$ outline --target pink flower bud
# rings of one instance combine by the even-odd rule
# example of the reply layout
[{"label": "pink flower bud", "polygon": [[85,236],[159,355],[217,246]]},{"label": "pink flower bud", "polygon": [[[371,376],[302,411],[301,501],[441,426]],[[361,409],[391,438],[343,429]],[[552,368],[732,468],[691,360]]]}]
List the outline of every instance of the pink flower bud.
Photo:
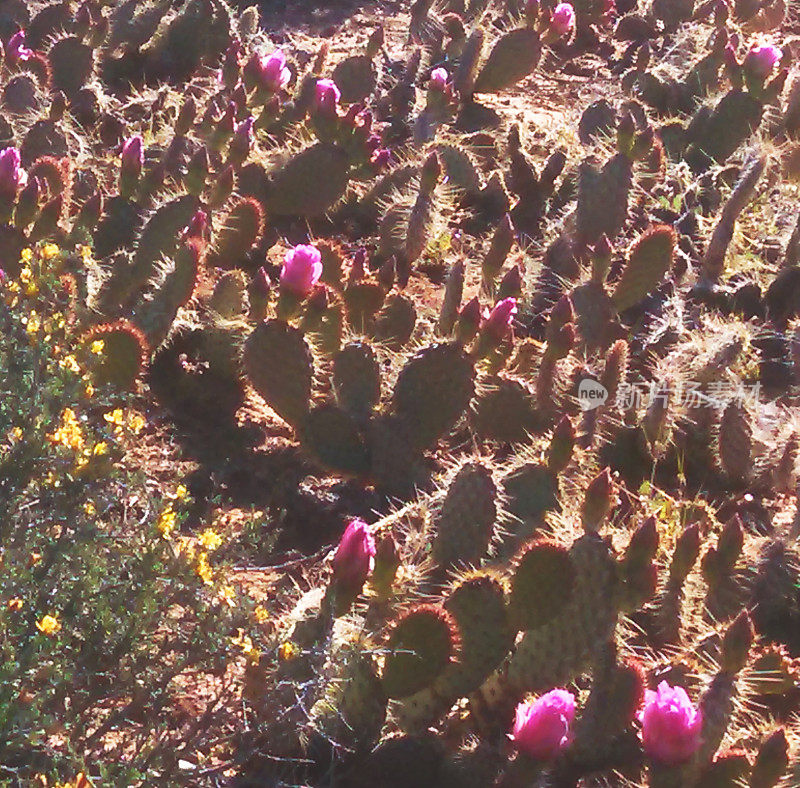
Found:
[{"label": "pink flower bud", "polygon": [[376,548],[374,537],[370,533],[369,526],[360,519],[353,519],[349,523],[341,539],[333,559],[334,582],[353,593],[360,591],[374,567]]},{"label": "pink flower bud", "polygon": [[336,84],[330,79],[320,79],[316,81],[315,96],[315,101],[317,108],[325,114],[332,115],[336,113],[337,108],[341,95],[340,91]]},{"label": "pink flower bud", "polygon": [[27,61],[33,54],[32,50],[26,47],[25,42],[25,34],[24,30],[20,30],[10,38],[6,46],[6,58],[11,65],[16,65],[20,62]]},{"label": "pink flower bud", "polygon": [[209,230],[208,216],[204,210],[198,209],[193,216],[186,228],[183,235],[184,239],[196,239],[206,240]]},{"label": "pink flower bud", "polygon": [[241,139],[243,143],[249,143],[251,139],[254,122],[254,117],[250,116],[236,126],[235,133],[236,137]]},{"label": "pink flower bud", "polygon": [[573,694],[563,689],[554,689],[532,702],[521,702],[516,709],[515,720],[510,738],[519,752],[537,760],[550,760],[556,758],[570,743],[572,739],[570,728],[575,714],[575,698]]},{"label": "pink flower bud", "polygon": [[19,150],[15,148],[5,148],[0,153],[0,194],[5,201],[12,202],[16,197],[17,193],[27,182],[27,174],[21,167],[21,158]]},{"label": "pink flower bud", "polygon": [[446,90],[449,77],[448,71],[444,68],[435,68],[431,73],[429,85],[431,89],[439,92],[443,92]]},{"label": "pink flower bud", "polygon": [[499,341],[504,340],[510,333],[514,317],[517,313],[517,299],[513,297],[509,297],[498,302],[494,307],[491,312],[486,315],[486,320],[484,326],[484,331],[491,337]]},{"label": "pink flower bud", "polygon": [[138,177],[142,170],[144,163],[144,149],[143,140],[140,135],[135,135],[127,139],[123,144],[121,156],[121,164],[123,172],[128,176],[134,177]]},{"label": "pink flower bud", "polygon": [[560,36],[568,35],[575,28],[575,12],[573,6],[569,3],[560,3],[555,9],[552,15],[551,26],[554,32]]},{"label": "pink flower bud", "polygon": [[283,266],[280,275],[280,284],[283,289],[301,298],[307,296],[319,280],[322,272],[321,254],[317,248],[311,245],[298,245],[286,253]]},{"label": "pink flower bud", "polygon": [[253,277],[253,291],[263,298],[267,298],[269,295],[271,287],[270,279],[264,267],[262,265]]},{"label": "pink flower bud", "polygon": [[681,687],[671,687],[666,681],[662,681],[655,692],[650,690],[646,691],[644,707],[638,716],[642,726],[641,738],[644,748],[648,756],[654,760],[669,765],[675,765],[689,760],[697,751],[701,742],[702,712],[692,704],[685,690]]},{"label": "pink flower bud", "polygon": [[461,344],[465,345],[472,341],[476,335],[479,329],[481,320],[481,307],[477,297],[474,297],[463,306],[458,316],[456,323],[456,337]]},{"label": "pink flower bud", "polygon": [[765,44],[765,45],[753,45],[745,57],[743,65],[746,71],[755,78],[764,81],[770,76],[773,70],[781,60],[783,55],[782,50],[776,46]]},{"label": "pink flower bud", "polygon": [[379,149],[372,155],[371,162],[377,170],[381,170],[388,166],[391,161],[391,151],[388,149]]}]

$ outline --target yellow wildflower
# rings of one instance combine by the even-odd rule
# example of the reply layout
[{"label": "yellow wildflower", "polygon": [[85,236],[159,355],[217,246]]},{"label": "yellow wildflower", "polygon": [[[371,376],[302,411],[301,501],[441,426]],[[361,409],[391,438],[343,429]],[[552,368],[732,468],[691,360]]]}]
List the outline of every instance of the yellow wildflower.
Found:
[{"label": "yellow wildflower", "polygon": [[75,451],[82,450],[84,445],[84,439],[80,425],[74,412],[70,407],[63,411],[61,419],[61,425],[55,432],[47,437],[51,442],[62,445]]},{"label": "yellow wildflower", "polygon": [[91,501],[86,501],[83,505],[84,512],[89,516],[94,516],[97,512],[95,504]]},{"label": "yellow wildflower", "polygon": [[31,311],[26,321],[26,332],[29,336],[33,336],[38,333],[38,332],[41,327],[41,321],[38,315],[35,311]]},{"label": "yellow wildflower", "polygon": [[9,440],[13,443],[20,441],[23,437],[23,431],[19,426],[15,426],[17,427],[12,428],[8,434]]},{"label": "yellow wildflower", "polygon": [[240,649],[247,658],[254,662],[258,662],[260,658],[260,652],[254,645],[250,636],[244,633],[244,630],[239,629],[236,637],[231,638],[232,645]]},{"label": "yellow wildflower", "polygon": [[102,456],[108,453],[108,443],[105,441],[100,441],[93,446],[92,453],[95,456]]},{"label": "yellow wildflower", "polygon": [[7,603],[7,608],[12,611],[18,611],[22,609],[23,605],[23,600],[20,598],[11,598]]},{"label": "yellow wildflower", "polygon": [[300,651],[298,646],[290,641],[286,641],[278,647],[278,656],[281,661],[290,661],[294,659],[299,655]]},{"label": "yellow wildflower", "polygon": [[84,263],[88,263],[92,258],[92,252],[91,247],[86,245],[79,247],[79,253]]},{"label": "yellow wildflower", "polygon": [[30,248],[26,248],[22,250],[20,257],[21,262],[27,264],[32,260],[33,254],[32,250]]},{"label": "yellow wildflower", "polygon": [[116,409],[107,413],[103,415],[104,420],[109,423],[118,426],[122,426],[124,423],[124,411],[120,408],[116,408]]},{"label": "yellow wildflower", "polygon": [[42,617],[36,624],[37,629],[44,634],[48,636],[52,636],[61,630],[61,625],[57,618],[49,614]]},{"label": "yellow wildflower", "polygon": [[32,567],[39,563],[42,559],[41,553],[36,552],[32,552],[29,557],[28,565]]},{"label": "yellow wildflower", "polygon": [[41,250],[41,255],[42,259],[48,261],[55,257],[61,251],[57,245],[52,243],[48,243],[43,246]]},{"label": "yellow wildflower", "polygon": [[89,348],[91,353],[95,355],[99,355],[102,354],[105,346],[104,340],[100,339],[92,341]]},{"label": "yellow wildflower", "polygon": [[134,435],[138,435],[144,427],[146,423],[144,417],[140,414],[134,411],[131,411],[128,416],[128,427]]},{"label": "yellow wildflower", "polygon": [[161,513],[156,524],[156,527],[164,539],[169,539],[173,530],[175,529],[175,520],[176,516],[174,511],[168,505]]},{"label": "yellow wildflower", "polygon": [[87,398],[91,398],[94,394],[94,388],[90,383],[86,383],[85,386],[84,391],[85,395]]},{"label": "yellow wildflower", "polygon": [[258,605],[254,610],[254,616],[257,622],[262,624],[266,622],[269,618],[269,613],[266,608],[262,605]]},{"label": "yellow wildflower", "polygon": [[213,551],[219,548],[223,542],[223,538],[212,529],[207,527],[200,535],[198,539],[199,543],[208,551]]},{"label": "yellow wildflower", "polygon": [[236,594],[233,586],[225,585],[220,588],[218,594],[220,601],[232,608],[235,606],[234,602]]},{"label": "yellow wildflower", "polygon": [[180,484],[176,489],[174,495],[175,498],[181,500],[185,499],[188,493],[187,487],[183,484]]},{"label": "yellow wildflower", "polygon": [[213,580],[213,572],[208,561],[208,556],[207,552],[201,552],[197,558],[197,563],[195,567],[195,572],[200,579],[202,579],[205,584],[211,584]]},{"label": "yellow wildflower", "polygon": [[26,285],[31,282],[33,275],[32,269],[26,265],[21,270],[18,278],[21,283]]},{"label": "yellow wildflower", "polygon": [[67,370],[75,374],[80,374],[80,368],[77,361],[73,355],[68,355],[59,361],[59,367]]}]

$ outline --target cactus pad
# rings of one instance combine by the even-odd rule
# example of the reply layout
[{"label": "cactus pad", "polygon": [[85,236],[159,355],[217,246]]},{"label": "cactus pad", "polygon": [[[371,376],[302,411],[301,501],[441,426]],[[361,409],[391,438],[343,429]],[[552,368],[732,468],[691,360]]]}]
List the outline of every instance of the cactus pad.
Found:
[{"label": "cactus pad", "polygon": [[462,467],[451,482],[439,513],[434,522],[436,533],[433,543],[433,557],[439,565],[446,568],[458,564],[477,564],[485,555],[491,541],[497,513],[496,498],[497,490],[490,471],[487,467],[478,463],[469,463]]},{"label": "cactus pad", "polygon": [[421,449],[434,444],[456,424],[466,409],[474,393],[474,370],[471,362],[460,348],[447,344],[436,344],[423,349],[408,361],[398,376],[394,396],[395,409],[400,416],[406,417],[413,426],[415,442]]},{"label": "cactus pad", "polygon": [[373,349],[364,343],[354,342],[343,347],[335,357],[333,364],[333,386],[337,401],[340,407],[356,419],[366,418],[379,401],[381,384],[379,365]]},{"label": "cactus pad", "polygon": [[475,82],[474,89],[476,93],[495,93],[511,86],[530,74],[536,67],[541,56],[542,46],[538,35],[534,30],[527,28],[519,28],[502,35],[494,45],[480,71]]},{"label": "cactus pad", "polygon": [[387,638],[382,680],[384,690],[389,698],[404,698],[430,686],[455,658],[458,650],[459,636],[456,624],[451,615],[442,608],[431,605],[420,605],[404,613],[393,624]]},{"label": "cactus pad", "polygon": [[336,473],[348,476],[363,476],[368,473],[370,466],[368,450],[357,424],[351,415],[332,404],[325,404],[311,410],[305,418],[300,428],[301,444],[320,464]]},{"label": "cactus pad", "polygon": [[568,549],[547,540],[536,540],[523,548],[515,559],[509,601],[509,614],[512,622],[517,629],[523,631],[536,628],[556,617],[570,600],[576,584],[575,570]]},{"label": "cactus pad", "polygon": [[657,287],[672,265],[676,243],[676,232],[671,226],[659,225],[651,228],[640,236],[634,244],[627,263],[617,284],[612,298],[617,309],[622,311],[638,303]]},{"label": "cactus pad", "polygon": [[291,215],[311,217],[323,215],[343,196],[349,182],[349,165],[346,153],[334,145],[318,143],[297,154],[272,175],[265,205],[268,213],[284,216]]},{"label": "cactus pad", "polygon": [[313,361],[309,347],[300,331],[281,321],[273,320],[260,323],[247,338],[244,347],[244,363],[247,374],[255,389],[278,415],[290,424],[296,426],[301,423],[309,410],[313,369]]}]

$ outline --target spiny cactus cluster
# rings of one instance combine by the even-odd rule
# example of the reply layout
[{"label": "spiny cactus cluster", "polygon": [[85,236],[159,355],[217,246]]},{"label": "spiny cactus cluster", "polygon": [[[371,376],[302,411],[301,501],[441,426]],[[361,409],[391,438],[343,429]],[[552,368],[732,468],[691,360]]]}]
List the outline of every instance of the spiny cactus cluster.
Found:
[{"label": "spiny cactus cluster", "polygon": [[[781,25],[780,3],[603,1],[415,2],[410,6],[403,59],[390,53],[383,28],[372,29],[363,51],[330,64],[326,45],[307,61],[272,46],[254,7],[240,12],[221,0],[85,2],[9,3],[0,12],[3,51],[0,102],[0,261],[9,282],[21,274],[15,263],[32,244],[54,242],[64,249],[63,281],[97,384],[149,392],[184,430],[230,431],[244,403],[283,432],[320,476],[333,476],[377,504],[375,523],[351,520],[335,553],[309,570],[305,594],[277,616],[269,647],[248,669],[244,696],[254,721],[254,773],[294,784],[461,786],[628,785],[765,788],[797,784],[800,596],[798,525],[771,521],[769,503],[796,485],[798,349],[798,228],[782,257],[758,280],[740,254],[747,210],[783,185],[775,150],[796,146],[800,101],[797,83],[785,91],[792,52],[752,37]],[[584,52],[611,48],[616,97],[587,106],[576,130],[582,144],[535,145],[525,122],[494,112],[492,98],[513,88],[536,104],[534,81]],[[674,39],[696,50],[678,69],[666,59]]]}]

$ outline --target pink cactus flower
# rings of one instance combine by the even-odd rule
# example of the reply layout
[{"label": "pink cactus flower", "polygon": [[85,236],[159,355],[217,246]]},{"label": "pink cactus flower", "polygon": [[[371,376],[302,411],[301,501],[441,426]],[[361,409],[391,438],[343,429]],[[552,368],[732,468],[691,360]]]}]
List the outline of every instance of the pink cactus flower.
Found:
[{"label": "pink cactus flower", "polygon": [[769,44],[762,45],[753,45],[747,54],[744,61],[744,69],[758,79],[765,80],[769,77],[774,69],[782,59],[783,53],[780,48]]},{"label": "pink cactus flower", "polygon": [[491,312],[485,315],[484,330],[491,336],[499,341],[501,341],[507,337],[511,330],[514,317],[517,313],[517,298],[509,297],[498,302],[494,307]]},{"label": "pink cactus flower", "polygon": [[334,580],[347,589],[360,591],[374,567],[376,550],[376,544],[367,524],[359,519],[354,519],[349,522],[341,539],[333,559]]},{"label": "pink cactus flower", "polygon": [[24,30],[20,30],[10,38],[6,46],[6,55],[7,59],[11,65],[16,65],[20,62],[26,61],[30,59],[33,53],[25,44],[25,34]]},{"label": "pink cactus flower", "polygon": [[280,276],[280,284],[283,289],[299,297],[303,298],[307,296],[318,282],[322,273],[321,253],[317,248],[311,245],[298,245],[286,253]]},{"label": "pink cactus flower", "polygon": [[10,200],[15,197],[19,189],[23,188],[26,184],[28,179],[25,170],[21,168],[21,158],[19,150],[15,148],[5,148],[0,153],[0,191],[4,196],[11,195]]},{"label": "pink cactus flower", "polygon": [[444,68],[440,67],[435,69],[431,72],[429,85],[432,90],[439,92],[443,92],[446,90],[449,77],[448,71]]},{"label": "pink cactus flower", "polygon": [[327,113],[335,113],[337,107],[341,97],[340,91],[336,84],[330,79],[319,79],[316,83],[316,90],[315,94],[317,107]]},{"label": "pink cactus flower", "polygon": [[662,681],[655,692],[651,690],[646,690],[644,707],[638,716],[642,726],[641,738],[644,748],[649,757],[656,761],[670,765],[675,765],[689,760],[697,751],[701,743],[702,723],[702,712],[692,704],[685,690],[681,687],[671,687],[666,681]]},{"label": "pink cactus flower", "polygon": [[291,74],[289,69],[286,65],[286,60],[285,56],[281,50],[277,50],[268,56],[260,59],[262,83],[264,87],[272,92],[277,92],[286,87],[290,79]]},{"label": "pink cactus flower", "polygon": [[536,760],[550,760],[555,758],[571,743],[572,737],[570,729],[575,715],[575,698],[573,694],[563,689],[554,689],[532,702],[522,702],[517,706],[513,728],[510,737],[518,751]]},{"label": "pink cactus flower", "polygon": [[575,26],[575,12],[573,6],[569,3],[560,3],[555,9],[552,15],[551,26],[554,32],[561,36],[565,36],[572,32]]}]

